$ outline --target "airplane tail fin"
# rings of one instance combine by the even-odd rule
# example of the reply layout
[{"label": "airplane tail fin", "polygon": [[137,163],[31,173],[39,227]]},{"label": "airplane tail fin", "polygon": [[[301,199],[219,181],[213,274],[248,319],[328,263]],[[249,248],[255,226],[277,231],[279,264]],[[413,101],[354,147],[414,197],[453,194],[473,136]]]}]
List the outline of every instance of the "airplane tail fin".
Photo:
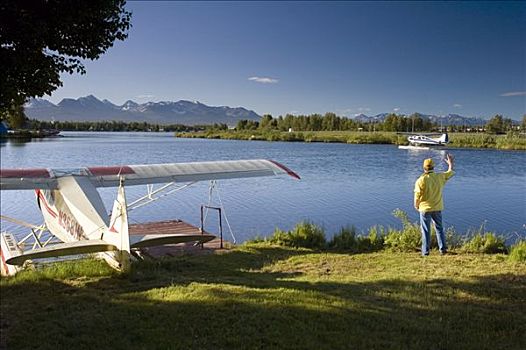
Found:
[{"label": "airplane tail fin", "polygon": [[445,133],[439,138],[439,142],[443,144],[447,144],[449,142],[448,135],[449,134]]},{"label": "airplane tail fin", "polygon": [[131,256],[130,251],[130,245],[128,224],[127,205],[123,183],[122,180],[118,190],[117,198],[114,202],[109,225],[103,237],[105,241],[116,246],[118,251],[107,252],[101,253],[102,257],[113,267],[124,272],[129,271],[131,265],[130,260]]}]

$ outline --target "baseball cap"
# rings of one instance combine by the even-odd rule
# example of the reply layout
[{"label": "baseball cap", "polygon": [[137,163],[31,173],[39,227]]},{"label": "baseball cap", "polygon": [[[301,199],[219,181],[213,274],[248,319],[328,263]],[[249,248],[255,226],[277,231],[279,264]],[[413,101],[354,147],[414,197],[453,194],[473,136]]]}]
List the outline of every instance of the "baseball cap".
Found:
[{"label": "baseball cap", "polygon": [[429,159],[425,159],[423,163],[423,167],[425,170],[429,170],[434,168],[434,162],[432,158],[427,158]]}]

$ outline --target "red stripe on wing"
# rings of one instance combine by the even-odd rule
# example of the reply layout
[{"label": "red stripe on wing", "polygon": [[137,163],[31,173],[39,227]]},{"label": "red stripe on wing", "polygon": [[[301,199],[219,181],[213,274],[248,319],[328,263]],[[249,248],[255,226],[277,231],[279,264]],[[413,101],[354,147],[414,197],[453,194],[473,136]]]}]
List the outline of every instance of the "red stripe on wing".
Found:
[{"label": "red stripe on wing", "polygon": [[49,170],[41,168],[35,169],[0,169],[0,177],[3,178],[50,178]]},{"label": "red stripe on wing", "polygon": [[275,161],[268,159],[268,161],[269,161],[283,170],[289,175],[297,179],[300,179],[300,176],[290,169],[282,164],[279,163]]},{"label": "red stripe on wing", "polygon": [[131,167],[127,166],[114,166],[110,167],[88,167],[89,172],[93,175],[96,176],[119,175],[134,174],[135,174],[134,170]]}]

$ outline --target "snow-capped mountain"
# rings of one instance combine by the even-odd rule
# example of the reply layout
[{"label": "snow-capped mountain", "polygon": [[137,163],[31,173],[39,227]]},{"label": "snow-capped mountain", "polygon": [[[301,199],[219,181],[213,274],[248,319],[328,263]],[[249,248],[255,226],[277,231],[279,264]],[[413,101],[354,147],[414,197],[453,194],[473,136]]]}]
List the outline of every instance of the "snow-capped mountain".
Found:
[{"label": "snow-capped mountain", "polygon": [[30,101],[26,103],[24,107],[27,108],[41,108],[52,107],[56,107],[54,104],[44,99],[31,99]]},{"label": "snow-capped mountain", "polygon": [[138,106],[139,106],[139,104],[131,100],[129,100],[125,102],[120,108],[124,111],[132,110]]},{"label": "snow-capped mountain", "polygon": [[253,111],[240,107],[233,108],[226,106],[208,106],[197,101],[190,101],[182,100],[175,102],[171,101],[151,102],[140,104],[130,100],[119,106],[106,99],[100,100],[92,95],[75,99],[65,98],[56,105],[44,99],[31,99],[25,106],[25,112],[28,117],[41,120],[74,121],[93,121],[112,120],[145,122],[164,124],[183,124],[188,125],[222,123],[234,126],[240,120],[245,119],[259,121],[261,117]]}]

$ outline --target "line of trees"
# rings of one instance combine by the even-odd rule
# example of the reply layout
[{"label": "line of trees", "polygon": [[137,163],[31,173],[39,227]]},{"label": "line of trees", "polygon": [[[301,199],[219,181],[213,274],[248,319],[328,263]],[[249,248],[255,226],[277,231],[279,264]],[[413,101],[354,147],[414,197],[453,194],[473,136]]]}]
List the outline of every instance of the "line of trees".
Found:
[{"label": "line of trees", "polygon": [[[486,127],[486,132],[494,134],[502,134],[507,132],[513,129],[513,121],[509,118],[505,118],[501,115],[496,115],[487,122]],[[524,126],[526,126],[526,115],[523,117],[522,128],[523,132],[525,130]]]},{"label": "line of trees", "polygon": [[[442,126],[423,117],[417,113],[407,116],[392,113],[386,116],[383,121],[362,122],[344,117],[340,117],[333,113],[327,113],[323,115],[318,114],[306,115],[294,115],[288,114],[284,117],[280,116],[275,118],[268,114],[264,115],[260,122],[249,120],[242,120],[237,123],[236,130],[287,131],[291,129],[295,131],[378,131],[405,132],[437,132],[443,130]],[[505,118],[501,115],[496,115],[484,125],[475,126],[457,125],[451,125],[447,126],[447,131],[452,132],[477,132],[484,131],[495,134],[502,134],[517,129],[511,118]],[[526,128],[526,114],[519,128],[524,131]]]},{"label": "line of trees", "polygon": [[297,116],[288,114],[284,117],[280,116],[275,118],[268,114],[263,116],[260,122],[245,120],[239,121],[236,126],[236,130],[270,130],[287,131],[291,129],[298,131],[357,131],[361,130],[370,131],[393,131],[404,132],[437,131],[441,127],[416,114],[408,116],[393,114],[387,115],[384,121],[380,121],[362,122],[344,117],[340,117],[333,113],[327,113],[323,115],[317,114],[307,115],[301,115]]},{"label": "line of trees", "polygon": [[188,132],[210,130],[227,130],[228,126],[225,124],[199,125],[190,126],[181,124],[174,124],[166,125],[144,122],[103,121],[56,121],[52,122],[48,121],[30,120],[26,122],[26,128],[34,130],[55,129],[65,131],[146,131],[157,132],[161,131],[170,132]]},{"label": "line of trees", "polygon": [[384,121],[380,121],[362,122],[347,118],[338,116],[333,113],[327,113],[323,115],[317,114],[307,115],[300,115],[296,116],[288,114],[284,117],[280,116],[275,118],[268,114],[263,116],[260,122],[247,120],[242,120],[237,123],[236,130],[268,130],[287,131],[290,129],[298,131],[358,131],[362,130],[369,131],[392,131],[405,132],[438,131],[441,127],[435,124],[418,114],[414,114],[410,116],[391,114],[387,115]]},{"label": "line of trees", "polygon": [[269,130],[288,131],[289,129],[305,131],[331,131],[342,130],[340,131],[350,130],[367,129],[370,125],[370,123],[362,123],[348,118],[340,117],[333,113],[327,113],[323,115],[317,114],[307,115],[301,115],[297,116],[289,114],[275,118],[268,114],[264,115],[260,122],[249,120],[242,120],[237,123],[236,130]]}]

